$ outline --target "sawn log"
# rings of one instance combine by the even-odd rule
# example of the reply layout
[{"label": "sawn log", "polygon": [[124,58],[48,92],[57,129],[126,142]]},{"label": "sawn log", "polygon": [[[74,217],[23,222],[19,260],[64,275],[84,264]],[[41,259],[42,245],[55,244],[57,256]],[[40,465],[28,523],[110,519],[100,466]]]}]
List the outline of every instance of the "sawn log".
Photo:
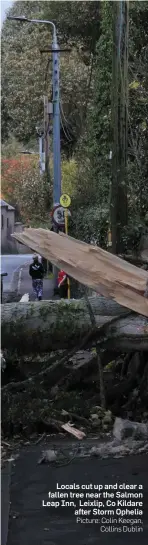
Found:
[{"label": "sawn log", "polygon": [[[15,351],[20,354],[49,352],[59,348],[61,349],[76,346],[80,339],[92,329],[89,313],[86,304],[86,300],[78,300],[45,301],[37,303],[32,302],[21,304],[23,303],[8,304],[2,305],[1,320],[2,350],[6,349],[10,351]],[[90,299],[94,312],[98,328],[109,321],[111,317],[120,314],[120,317],[118,321],[108,326],[107,330],[105,348],[110,350],[127,352],[133,350],[138,350],[148,351],[148,321],[145,317],[135,315],[124,318],[125,309],[113,301],[100,297],[95,297]]]}]

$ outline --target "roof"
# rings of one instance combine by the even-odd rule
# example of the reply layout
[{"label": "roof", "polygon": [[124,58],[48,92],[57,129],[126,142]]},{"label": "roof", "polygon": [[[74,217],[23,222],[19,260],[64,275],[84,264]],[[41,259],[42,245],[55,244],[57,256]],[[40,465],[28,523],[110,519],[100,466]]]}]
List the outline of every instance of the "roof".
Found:
[{"label": "roof", "polygon": [[1,199],[0,200],[0,206],[3,207],[7,207],[9,211],[10,210],[15,210],[15,208],[7,203],[7,202]]}]

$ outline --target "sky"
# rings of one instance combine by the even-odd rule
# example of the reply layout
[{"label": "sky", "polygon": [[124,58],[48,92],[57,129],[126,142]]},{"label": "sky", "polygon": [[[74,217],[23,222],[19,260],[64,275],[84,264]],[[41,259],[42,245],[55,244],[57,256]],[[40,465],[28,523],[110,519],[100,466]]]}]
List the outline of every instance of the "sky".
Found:
[{"label": "sky", "polygon": [[1,0],[1,13],[0,28],[1,28],[4,21],[6,17],[6,13],[7,9],[8,9],[13,5],[13,1],[5,0],[3,0],[5,1]]}]

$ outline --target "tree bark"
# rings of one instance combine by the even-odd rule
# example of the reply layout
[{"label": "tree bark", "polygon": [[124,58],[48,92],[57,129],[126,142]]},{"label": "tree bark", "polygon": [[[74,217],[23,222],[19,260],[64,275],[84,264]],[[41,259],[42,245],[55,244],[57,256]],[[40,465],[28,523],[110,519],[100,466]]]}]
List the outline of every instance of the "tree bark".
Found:
[{"label": "tree bark", "polygon": [[[2,343],[2,350],[6,349],[10,352],[16,352],[22,354],[40,353],[72,347],[79,343],[81,338],[92,330],[92,326],[86,302],[87,301],[83,300],[57,301],[51,301],[36,303],[24,303],[8,304],[2,305],[1,319]],[[106,340],[105,347],[117,352],[121,350],[124,352],[140,350],[148,351],[148,320],[141,316],[123,317],[127,310],[116,303],[102,297],[92,297],[90,299],[98,328],[109,321],[112,316],[116,316],[120,313],[119,319],[114,324],[110,324],[105,332]]]}]

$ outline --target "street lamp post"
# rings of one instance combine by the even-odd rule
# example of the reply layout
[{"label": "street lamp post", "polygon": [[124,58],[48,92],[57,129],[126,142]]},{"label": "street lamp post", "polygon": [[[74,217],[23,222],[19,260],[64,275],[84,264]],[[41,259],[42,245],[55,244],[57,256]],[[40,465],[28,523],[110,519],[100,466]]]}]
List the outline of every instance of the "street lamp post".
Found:
[{"label": "street lamp post", "polygon": [[44,24],[51,25],[53,29],[52,53],[53,63],[53,75],[52,79],[53,89],[53,164],[53,171],[54,175],[53,186],[53,204],[60,204],[61,188],[61,160],[60,137],[60,107],[59,84],[59,50],[57,42],[57,37],[55,24],[51,21],[46,20],[30,19],[23,16],[16,17],[14,16],[8,16],[7,19],[9,19],[24,22],[29,22],[33,24]]},{"label": "street lamp post", "polygon": [[56,35],[56,32],[54,32],[53,37],[53,55],[52,53],[53,59],[53,98],[53,147],[54,169],[54,178],[53,197],[53,201],[54,205],[60,203],[61,189],[61,161],[60,138],[60,108],[59,85],[59,56],[57,51],[58,47]]}]

